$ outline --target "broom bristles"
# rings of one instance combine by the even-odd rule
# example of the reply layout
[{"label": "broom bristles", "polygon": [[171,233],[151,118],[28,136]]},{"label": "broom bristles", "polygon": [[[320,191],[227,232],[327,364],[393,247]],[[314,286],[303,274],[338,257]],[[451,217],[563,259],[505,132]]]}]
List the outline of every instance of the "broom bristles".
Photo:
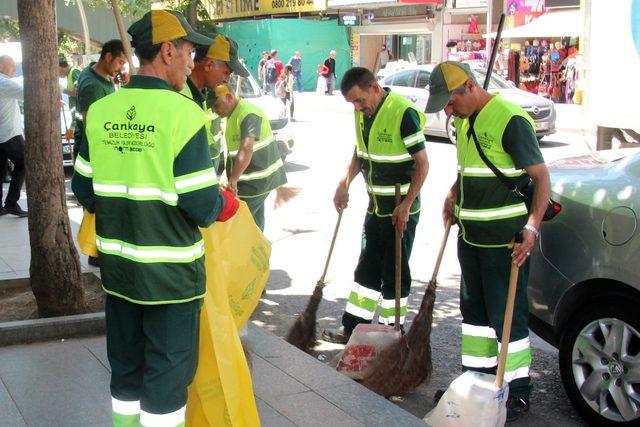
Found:
[{"label": "broom bristles", "polygon": [[286,341],[303,351],[310,354],[316,343],[316,315],[319,304],[322,299],[324,283],[318,280],[313,293],[310,299],[305,310],[297,319],[287,335]]},{"label": "broom bristles", "polygon": [[431,281],[426,290],[418,314],[414,319],[409,332],[396,343],[380,353],[379,357],[375,360],[369,375],[361,382],[367,387],[373,391],[385,397],[396,395],[405,395],[414,390],[420,385],[430,379],[432,371],[432,363],[430,342],[436,286],[435,281]]},{"label": "broom bristles", "polygon": [[281,186],[276,189],[276,198],[274,202],[274,209],[277,209],[295,197],[300,193],[301,189],[300,187],[291,187]]}]

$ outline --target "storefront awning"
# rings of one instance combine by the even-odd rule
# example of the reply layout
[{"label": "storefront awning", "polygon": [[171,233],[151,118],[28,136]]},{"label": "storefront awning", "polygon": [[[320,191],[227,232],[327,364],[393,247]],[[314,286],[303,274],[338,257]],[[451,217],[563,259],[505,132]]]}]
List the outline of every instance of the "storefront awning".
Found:
[{"label": "storefront awning", "polygon": [[[564,37],[578,37],[583,35],[584,22],[582,13],[579,9],[574,8],[570,9],[557,9],[548,11],[528,24],[513,28],[502,31],[502,39],[521,38],[541,38]],[[486,38],[496,38],[496,32],[483,35]]]}]

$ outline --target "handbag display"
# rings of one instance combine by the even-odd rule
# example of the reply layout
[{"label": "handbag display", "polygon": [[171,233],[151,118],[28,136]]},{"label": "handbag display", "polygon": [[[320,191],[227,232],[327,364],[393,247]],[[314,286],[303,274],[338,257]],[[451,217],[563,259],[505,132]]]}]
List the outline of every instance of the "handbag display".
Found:
[{"label": "handbag display", "polygon": [[[478,141],[477,137],[473,128],[470,123],[469,131],[475,144],[477,150],[482,160],[492,171],[503,185],[523,200],[529,212],[530,212],[533,200],[534,190],[534,182],[529,178],[525,184],[520,189],[516,183],[515,183],[507,177],[487,158]],[[549,198],[549,202],[544,214],[542,221],[548,221],[554,218],[561,210],[561,205]]]}]

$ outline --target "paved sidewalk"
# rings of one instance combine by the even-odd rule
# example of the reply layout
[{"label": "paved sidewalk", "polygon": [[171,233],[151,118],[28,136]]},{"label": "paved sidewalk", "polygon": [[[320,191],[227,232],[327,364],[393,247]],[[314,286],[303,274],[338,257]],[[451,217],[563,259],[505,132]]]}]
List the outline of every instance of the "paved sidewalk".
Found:
[{"label": "paved sidewalk", "polygon": [[[64,340],[0,348],[0,425],[4,427],[30,426],[37,427],[110,426],[109,366],[106,355],[105,337]],[[422,421],[313,358],[299,351],[274,335],[254,325],[249,325],[248,341],[253,363],[252,378],[262,425],[266,427],[311,426],[425,426]]]}]

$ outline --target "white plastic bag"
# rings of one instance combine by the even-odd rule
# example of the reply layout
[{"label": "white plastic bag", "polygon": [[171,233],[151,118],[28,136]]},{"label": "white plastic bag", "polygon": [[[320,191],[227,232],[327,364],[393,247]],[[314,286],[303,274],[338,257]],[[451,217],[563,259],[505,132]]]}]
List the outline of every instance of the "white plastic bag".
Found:
[{"label": "white plastic bag", "polygon": [[429,425],[436,427],[493,427],[504,426],[506,419],[506,401],[508,397],[508,383],[505,382],[503,388],[498,388],[495,384],[496,376],[472,371],[466,371],[452,382],[439,401],[437,406],[424,417],[424,421]]}]

